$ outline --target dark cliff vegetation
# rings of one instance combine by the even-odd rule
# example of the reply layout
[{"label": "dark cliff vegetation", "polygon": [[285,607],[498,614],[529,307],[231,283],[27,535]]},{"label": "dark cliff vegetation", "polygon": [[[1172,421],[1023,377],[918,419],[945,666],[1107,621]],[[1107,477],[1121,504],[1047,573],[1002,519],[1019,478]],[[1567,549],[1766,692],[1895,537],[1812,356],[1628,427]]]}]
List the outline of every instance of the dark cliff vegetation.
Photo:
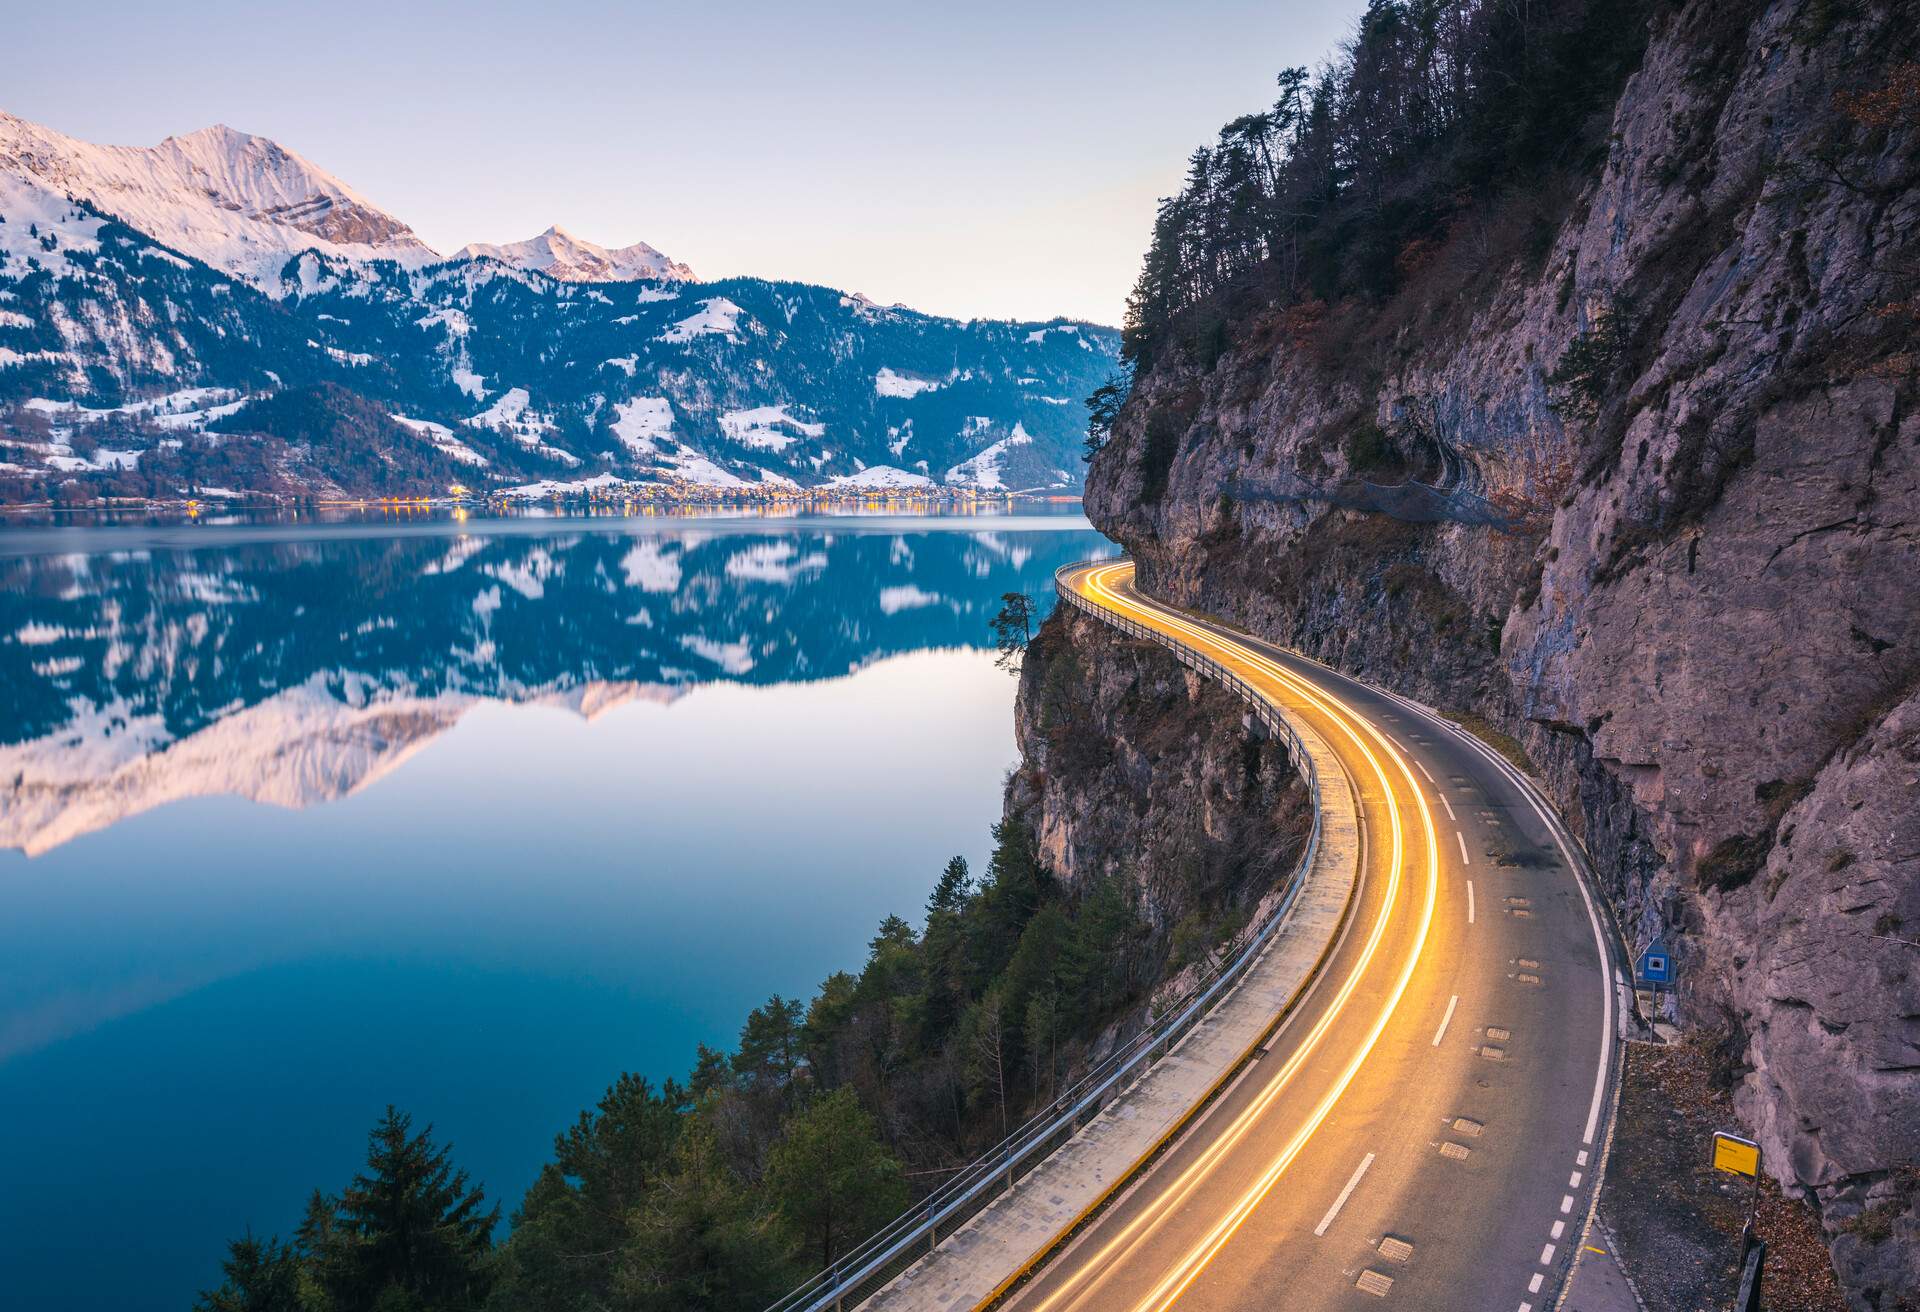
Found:
[{"label": "dark cliff vegetation", "polygon": [[1276,104],[1225,125],[1216,145],[1195,151],[1182,192],[1162,202],[1145,263],[1129,303],[1122,354],[1144,369],[1171,346],[1209,369],[1233,338],[1232,321],[1258,305],[1297,305],[1300,325],[1316,322],[1338,301],[1384,302],[1456,241],[1544,260],[1569,197],[1568,178],[1591,171],[1603,152],[1605,126],[1623,80],[1640,61],[1651,0],[1447,4],[1437,0],[1371,0],[1354,38],[1315,75],[1298,67],[1281,72]]}]

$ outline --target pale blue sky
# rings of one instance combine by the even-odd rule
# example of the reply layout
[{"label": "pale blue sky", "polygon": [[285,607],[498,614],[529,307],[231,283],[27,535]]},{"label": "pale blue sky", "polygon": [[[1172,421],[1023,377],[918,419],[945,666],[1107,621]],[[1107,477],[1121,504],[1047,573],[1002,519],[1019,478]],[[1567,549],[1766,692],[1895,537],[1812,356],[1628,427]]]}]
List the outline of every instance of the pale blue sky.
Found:
[{"label": "pale blue sky", "polygon": [[439,248],[523,239],[554,223],[609,246],[645,239],[705,277],[746,274],[810,280],[949,315],[1036,318],[1065,314],[1116,323],[1144,247],[1156,198],[1176,188],[1187,154],[1232,116],[1268,104],[1281,66],[1319,63],[1350,30],[1361,0],[1329,4],[1211,0],[1165,3],[709,3],[412,4],[405,0],[276,6],[221,0],[93,3],[16,5],[0,24],[8,49],[0,107],[90,141],[142,146],[216,122],[270,136],[340,176]]}]

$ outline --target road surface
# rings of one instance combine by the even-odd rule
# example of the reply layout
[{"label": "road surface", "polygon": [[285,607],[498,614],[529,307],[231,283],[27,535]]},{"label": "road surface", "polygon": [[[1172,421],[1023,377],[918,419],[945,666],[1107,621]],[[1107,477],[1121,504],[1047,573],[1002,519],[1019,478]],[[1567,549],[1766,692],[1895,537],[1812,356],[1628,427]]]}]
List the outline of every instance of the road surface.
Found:
[{"label": "road surface", "polygon": [[1180,1139],[1002,1303],[1021,1312],[1380,1308],[1542,1311],[1552,1306],[1585,1237],[1611,1113],[1614,1067],[1614,968],[1599,908],[1576,871],[1573,844],[1508,765],[1476,739],[1400,700],[1223,625],[1161,606],[1135,591],[1131,562],[1103,563],[1070,572],[1062,582],[1099,604],[1171,635],[1232,669],[1332,743],[1361,800],[1362,877],[1347,924],[1317,983],[1261,1054]]}]

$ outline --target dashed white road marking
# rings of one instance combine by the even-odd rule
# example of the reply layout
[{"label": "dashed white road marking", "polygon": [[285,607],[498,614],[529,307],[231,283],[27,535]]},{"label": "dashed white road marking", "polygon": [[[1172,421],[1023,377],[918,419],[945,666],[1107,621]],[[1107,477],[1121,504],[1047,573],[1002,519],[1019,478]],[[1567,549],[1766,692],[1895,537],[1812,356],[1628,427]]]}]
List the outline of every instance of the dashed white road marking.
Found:
[{"label": "dashed white road marking", "polygon": [[1583,1176],[1582,1172],[1576,1171],[1571,1173],[1569,1183],[1569,1188],[1577,1188],[1580,1186]]},{"label": "dashed white road marking", "polygon": [[1450,821],[1457,824],[1457,818],[1449,801],[1444,794],[1439,794],[1439,799],[1446,810]]},{"label": "dashed white road marking", "polygon": [[1509,779],[1549,833],[1574,877],[1590,922],[1603,981],[1600,1054],[1589,1111],[1582,1142],[1591,1146],[1596,1133],[1614,1041],[1613,990],[1604,984],[1610,958],[1594,901],[1564,831],[1564,827],[1550,818],[1531,784],[1516,770],[1471,734],[1450,729],[1433,711],[1406,697],[1388,694],[1407,708],[1442,730],[1451,732],[1454,741],[1482,757],[1494,770]]},{"label": "dashed white road marking", "polygon": [[1442,1020],[1432,1040],[1432,1046],[1436,1047],[1440,1045],[1452,1018],[1459,1000],[1458,995],[1451,996]]},{"label": "dashed white road marking", "polygon": [[1374,1154],[1370,1152],[1365,1155],[1343,1189],[1314,1230],[1315,1236],[1323,1236],[1358,1185],[1374,1159]]},{"label": "dashed white road marking", "polygon": [[1559,1209],[1562,1214],[1570,1214],[1575,1200],[1571,1195],[1563,1196]]},{"label": "dashed white road marking", "polygon": [[1577,1154],[1576,1160],[1578,1165],[1585,1166],[1588,1164],[1589,1156],[1588,1150],[1582,1149]]},{"label": "dashed white road marking", "polygon": [[1545,1266],[1551,1264],[1556,1250],[1556,1245],[1551,1242],[1543,1246],[1539,1262],[1539,1264]]},{"label": "dashed white road marking", "polygon": [[1563,1236],[1566,1225],[1565,1221],[1561,1220],[1556,1220],[1553,1224],[1550,1233],[1552,1238],[1557,1241]]},{"label": "dashed white road marking", "polygon": [[1470,865],[1471,861],[1468,852],[1463,835],[1460,831],[1456,830],[1456,835],[1463,865]]},{"label": "dashed white road marking", "polygon": [[1416,759],[1414,763],[1424,777],[1438,789],[1437,781],[1424,764]]},{"label": "dashed white road marking", "polygon": [[1529,1282],[1528,1289],[1530,1293],[1538,1293],[1544,1282],[1544,1275],[1541,1273],[1535,1273],[1531,1278]]},{"label": "dashed white road marking", "polygon": [[1467,893],[1467,919],[1469,924],[1475,923],[1475,898],[1473,882],[1469,879],[1466,883]]}]

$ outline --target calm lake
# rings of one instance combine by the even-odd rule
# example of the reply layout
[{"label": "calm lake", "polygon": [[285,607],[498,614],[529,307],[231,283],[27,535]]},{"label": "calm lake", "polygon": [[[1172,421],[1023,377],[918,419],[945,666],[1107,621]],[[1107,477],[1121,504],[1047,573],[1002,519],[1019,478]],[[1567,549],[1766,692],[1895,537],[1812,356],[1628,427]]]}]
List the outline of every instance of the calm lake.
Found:
[{"label": "calm lake", "polygon": [[774,992],[805,997],[828,971],[856,967],[883,914],[914,918],[947,857],[983,858],[1013,749],[1012,680],[985,649],[1000,593],[1024,589],[1049,604],[1055,566],[1113,550],[1076,515],[509,520],[447,523],[0,529],[0,1274],[0,1307],[185,1311],[237,1234],[289,1232],[314,1186],[338,1191],[364,1158],[365,1132],[390,1101],[415,1114],[510,1213],[561,1130],[623,1070],[683,1075],[699,1042],[729,1047],[747,1010]]}]

